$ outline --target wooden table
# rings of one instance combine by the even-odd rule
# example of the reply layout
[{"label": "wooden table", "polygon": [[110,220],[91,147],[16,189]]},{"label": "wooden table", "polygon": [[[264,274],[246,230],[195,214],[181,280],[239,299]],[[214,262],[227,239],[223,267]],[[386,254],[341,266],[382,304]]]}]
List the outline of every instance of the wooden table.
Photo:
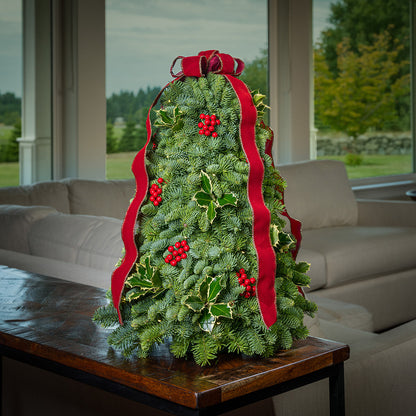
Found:
[{"label": "wooden table", "polygon": [[160,347],[151,358],[144,360],[129,360],[107,346],[106,339],[108,332],[92,323],[91,317],[96,308],[106,303],[105,290],[0,266],[0,354],[87,383],[177,415],[216,415],[272,396],[324,378],[329,378],[331,415],[344,415],[344,388],[343,363],[349,356],[349,347],[339,343],[310,337],[306,340],[296,342],[293,349],[284,351],[269,359],[255,359],[236,356],[222,356],[213,367],[202,368],[189,361],[173,358],[166,348]]}]

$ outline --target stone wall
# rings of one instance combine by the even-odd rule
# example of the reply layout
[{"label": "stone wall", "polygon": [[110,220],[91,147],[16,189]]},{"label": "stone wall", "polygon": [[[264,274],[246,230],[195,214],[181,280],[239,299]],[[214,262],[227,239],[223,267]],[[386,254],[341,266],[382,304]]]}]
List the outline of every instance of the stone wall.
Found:
[{"label": "stone wall", "polygon": [[410,132],[388,133],[390,132],[373,133],[369,133],[359,136],[355,140],[347,136],[326,134],[318,131],[316,135],[317,149],[317,156],[323,156],[344,155],[347,153],[354,153],[366,155],[396,155],[411,154],[411,144],[412,140]]}]

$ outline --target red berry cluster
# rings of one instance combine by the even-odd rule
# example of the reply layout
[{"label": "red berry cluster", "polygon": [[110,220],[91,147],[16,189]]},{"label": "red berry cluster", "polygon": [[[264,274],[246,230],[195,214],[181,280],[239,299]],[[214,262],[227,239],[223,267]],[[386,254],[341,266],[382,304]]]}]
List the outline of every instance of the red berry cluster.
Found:
[{"label": "red berry cluster", "polygon": [[187,256],[186,252],[188,252],[190,248],[186,240],[184,240],[180,242],[179,241],[174,244],[174,246],[169,246],[167,250],[171,253],[165,257],[165,262],[171,264],[172,266],[176,266],[180,261],[187,258]]},{"label": "red berry cluster", "polygon": [[217,118],[215,114],[210,115],[201,113],[200,116],[201,121],[198,124],[199,129],[200,127],[199,133],[200,135],[211,136],[211,134],[213,138],[219,137],[217,132],[215,132],[215,126],[221,124],[220,120],[218,119]]},{"label": "red berry cluster", "polygon": [[[160,196],[162,193],[162,188],[157,184],[153,184],[150,188],[149,192],[150,192],[151,195],[149,199],[152,203],[153,201],[154,206],[158,206],[162,201],[162,197]],[[157,182],[160,184],[162,184],[164,182],[163,178],[158,178]]]},{"label": "red berry cluster", "polygon": [[244,296],[245,298],[249,298],[256,295],[256,287],[254,284],[256,283],[256,279],[254,277],[250,278],[248,278],[244,268],[242,268],[236,273],[240,285],[246,287],[245,291],[241,293],[241,296]]}]

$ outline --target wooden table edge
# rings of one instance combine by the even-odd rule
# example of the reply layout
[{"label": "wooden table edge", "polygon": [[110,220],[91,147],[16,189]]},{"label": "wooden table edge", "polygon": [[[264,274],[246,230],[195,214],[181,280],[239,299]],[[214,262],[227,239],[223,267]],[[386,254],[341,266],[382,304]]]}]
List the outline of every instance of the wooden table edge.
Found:
[{"label": "wooden table edge", "polygon": [[[185,407],[193,409],[200,409],[221,404],[236,397],[232,394],[227,394],[227,384],[231,386],[232,382],[220,385],[213,384],[213,388],[198,392],[166,382],[173,376],[169,375],[164,379],[157,380],[159,384],[164,384],[167,388],[160,392],[154,389],[149,389],[149,385],[156,383],[149,377],[141,375],[136,375],[136,379],[132,380],[131,373],[114,367],[106,363],[100,362],[100,366],[94,365],[97,361],[87,357],[82,357],[71,352],[56,349],[47,345],[32,342],[22,337],[5,333],[0,331],[0,341],[1,345],[32,356],[47,360],[80,372],[89,374],[133,389],[140,392],[164,399]],[[323,357],[322,364],[312,371],[315,372],[345,361],[349,356],[349,346],[330,340],[337,347],[333,350],[325,351],[315,357]],[[267,383],[258,388],[249,388],[247,393],[254,393],[263,389],[288,381],[288,377],[277,380],[272,376]],[[251,386],[256,382],[258,375],[247,376]],[[268,371],[272,374],[278,371],[275,367]],[[295,363],[298,368],[306,359]],[[299,375],[306,375],[313,372],[305,371]],[[326,344],[330,341],[322,339]],[[127,379],[121,375],[128,375]],[[165,391],[171,391],[167,395]],[[316,337],[308,337],[318,339]]]}]

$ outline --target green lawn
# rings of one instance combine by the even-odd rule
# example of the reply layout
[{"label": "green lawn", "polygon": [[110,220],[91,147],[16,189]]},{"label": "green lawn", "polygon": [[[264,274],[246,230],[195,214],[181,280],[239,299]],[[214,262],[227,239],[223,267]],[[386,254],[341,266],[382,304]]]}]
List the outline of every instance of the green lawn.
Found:
[{"label": "green lawn", "polygon": [[[359,166],[347,166],[348,175],[350,179],[365,177],[379,176],[409,173],[412,168],[411,155],[396,155],[390,156],[375,155],[371,156],[363,156],[363,163]],[[137,152],[130,152],[128,153],[119,153],[107,155],[106,167],[107,173],[107,179],[125,179],[134,178],[131,169],[131,164]],[[11,186],[15,186],[19,184],[19,168],[18,163],[0,163],[0,187]],[[337,157],[323,157],[319,159],[344,160],[343,156]]]},{"label": "green lawn", "polygon": [[[363,161],[361,165],[357,166],[346,166],[349,179],[379,176],[392,175],[410,173],[412,170],[412,160],[411,155],[363,155]],[[345,160],[344,156],[325,156],[318,159],[327,159],[344,161]]]},{"label": "green lawn", "polygon": [[12,186],[16,186],[19,185],[19,166],[18,162],[13,162],[9,163],[0,163],[0,187]]},{"label": "green lawn", "polygon": [[13,130],[13,126],[6,126],[2,124],[0,124],[0,144],[6,144],[9,138],[9,136],[12,130]]},{"label": "green lawn", "polygon": [[125,153],[116,153],[107,155],[106,164],[106,175],[107,179],[125,179],[134,178],[133,174],[131,170],[131,166],[134,158],[137,152],[127,152]]}]

